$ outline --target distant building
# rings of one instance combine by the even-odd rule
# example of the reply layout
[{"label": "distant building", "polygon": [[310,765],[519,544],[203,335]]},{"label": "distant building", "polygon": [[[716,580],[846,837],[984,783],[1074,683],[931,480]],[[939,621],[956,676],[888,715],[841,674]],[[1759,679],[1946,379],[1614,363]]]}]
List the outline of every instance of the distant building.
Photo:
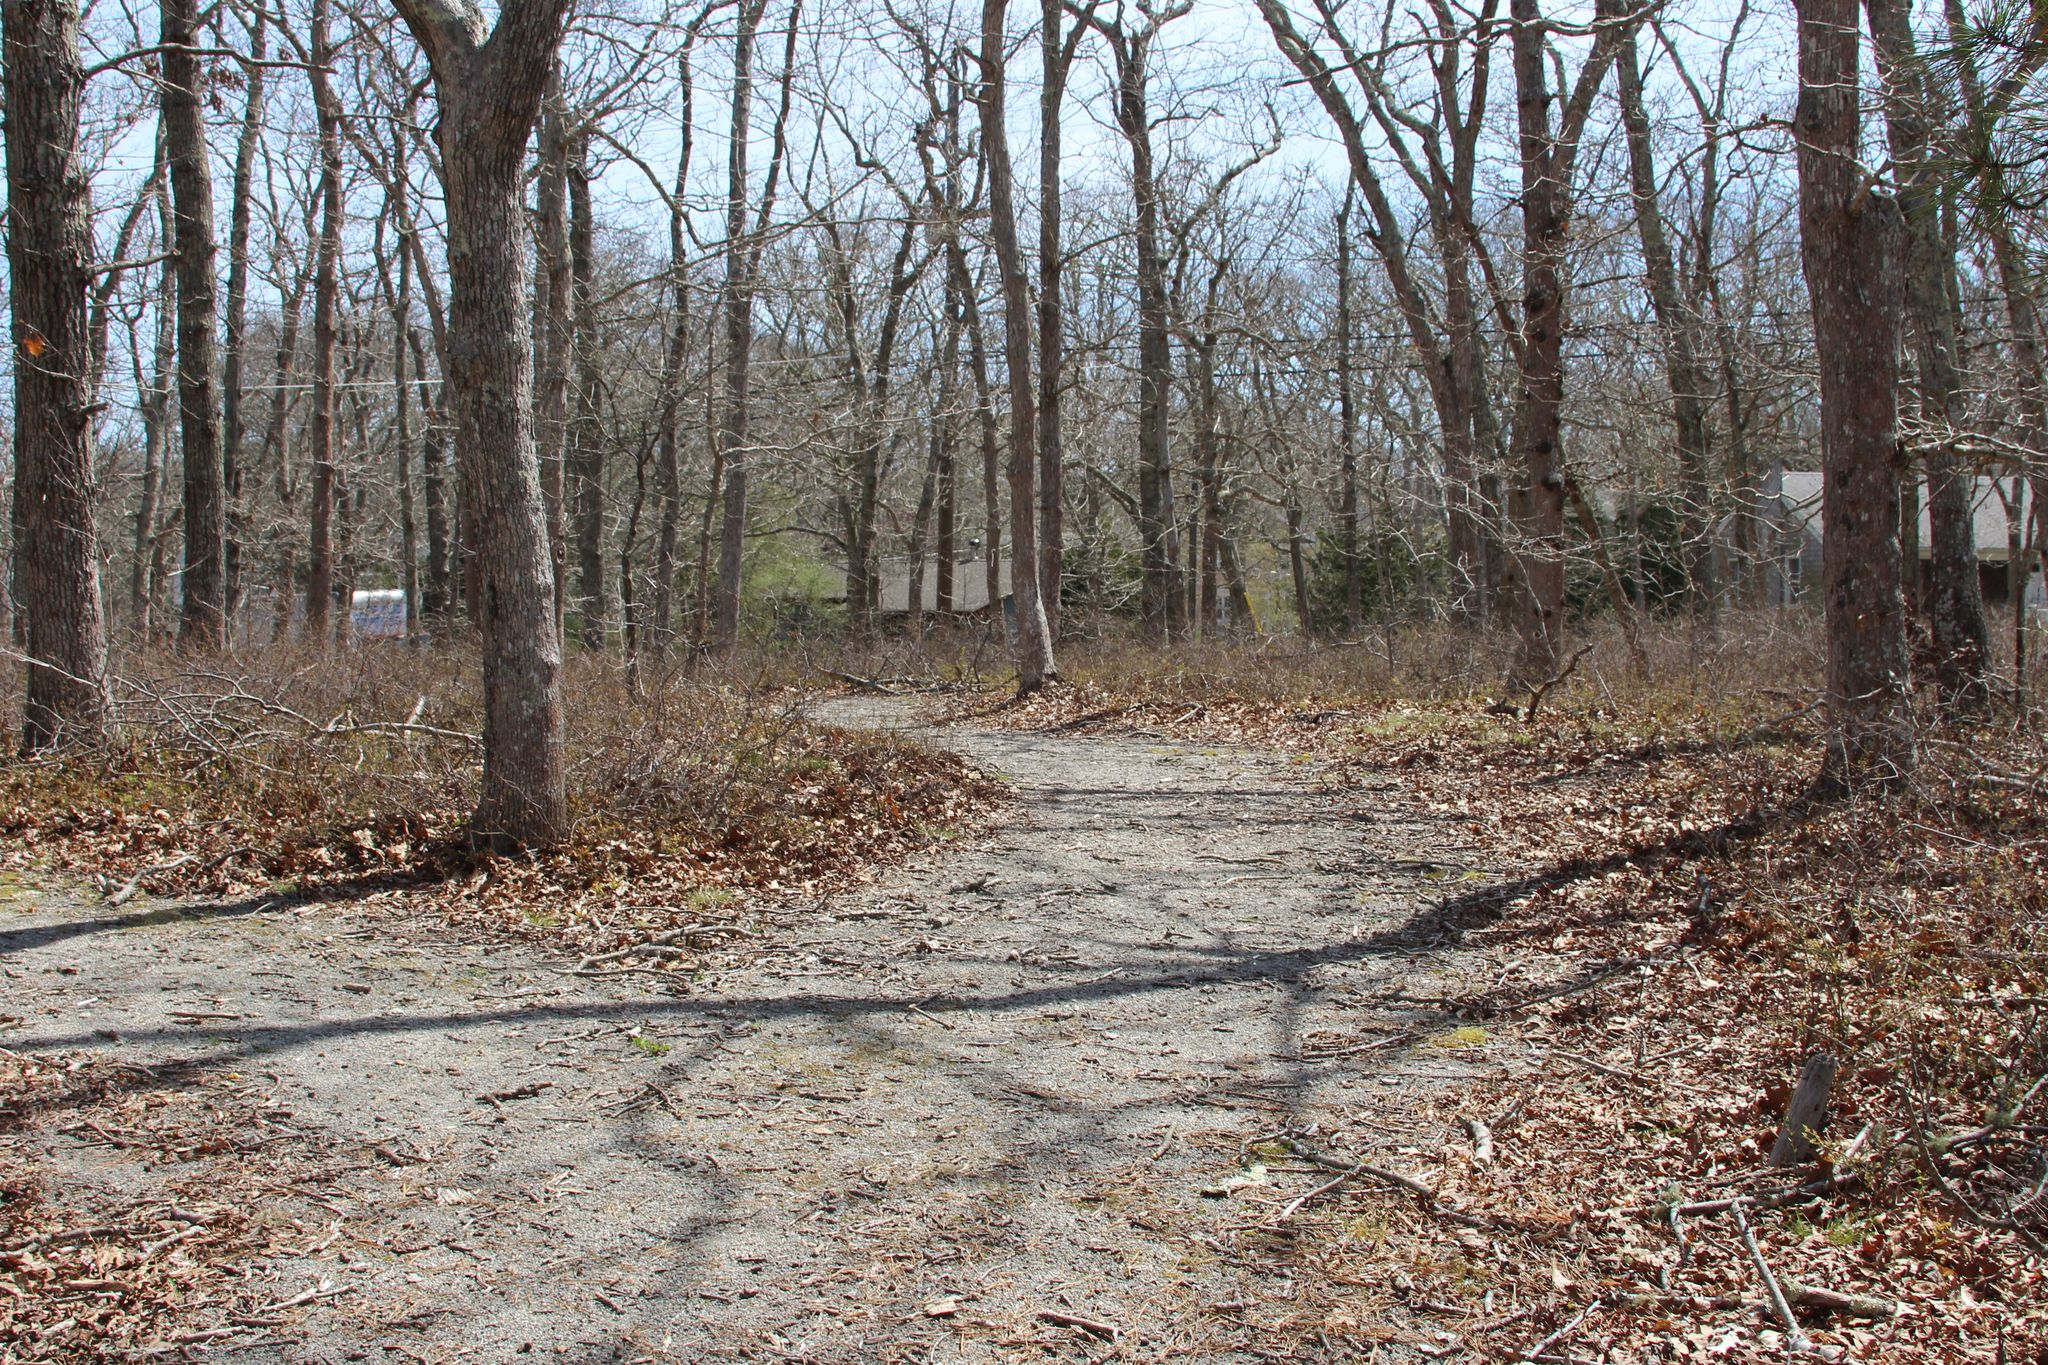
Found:
[{"label": "distant building", "polygon": [[[1823,481],[1821,473],[1787,471],[1776,477],[1777,489],[1764,492],[1763,520],[1774,527],[1778,544],[1767,572],[1769,598],[1775,604],[1786,604],[1819,587],[1822,571],[1822,543],[1821,506]],[[1986,601],[2009,601],[2011,544],[2007,508],[1999,480],[1976,476],[1972,481],[1974,536],[1982,591]],[[1924,481],[1920,488],[1918,532],[1919,556],[1923,577],[1931,558],[1931,526]],[[2037,563],[2027,565],[2026,595],[2029,607],[2048,607],[2048,599]],[[2015,510],[2023,519],[2028,512],[2016,506]],[[2004,491],[2010,496],[2010,482],[2005,481]]]},{"label": "distant building", "polygon": [[355,590],[352,595],[350,624],[353,635],[360,640],[404,639],[406,635],[406,609],[404,592],[399,589]]},{"label": "distant building", "polygon": [[[979,614],[990,606],[986,560],[960,560],[953,567],[951,612],[964,615]],[[908,559],[888,558],[879,565],[878,610],[883,616],[909,614],[912,563]],[[934,613],[938,610],[938,562],[934,557],[924,565],[921,599],[923,612]],[[1005,559],[998,563],[999,596],[1006,600],[1012,592],[1011,562]]]}]

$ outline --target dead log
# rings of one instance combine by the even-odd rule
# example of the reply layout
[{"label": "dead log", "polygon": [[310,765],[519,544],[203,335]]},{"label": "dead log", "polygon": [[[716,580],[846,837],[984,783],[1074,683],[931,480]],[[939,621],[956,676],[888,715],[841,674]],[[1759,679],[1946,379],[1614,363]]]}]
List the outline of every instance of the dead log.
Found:
[{"label": "dead log", "polygon": [[1814,1136],[1825,1126],[1827,1105],[1839,1064],[1833,1054],[1821,1050],[1807,1060],[1786,1110],[1770,1160],[1771,1167],[1784,1168],[1806,1164],[1815,1157]]}]

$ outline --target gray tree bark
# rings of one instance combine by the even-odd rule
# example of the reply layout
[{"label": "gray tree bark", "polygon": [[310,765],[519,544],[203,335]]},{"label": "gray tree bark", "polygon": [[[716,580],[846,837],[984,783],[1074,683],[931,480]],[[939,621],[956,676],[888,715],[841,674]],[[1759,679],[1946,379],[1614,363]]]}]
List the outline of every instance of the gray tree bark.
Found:
[{"label": "gray tree bark", "polygon": [[178,365],[183,464],[185,565],[181,579],[180,648],[216,652],[225,646],[224,554],[225,522],[218,392],[215,377],[216,345],[215,243],[211,167],[205,132],[197,0],[168,0],[160,6],[160,32],[163,48],[160,99],[173,200],[178,320]]},{"label": "gray tree bark", "polygon": [[471,836],[486,849],[549,845],[565,838],[569,826],[563,762],[562,658],[553,605],[554,586],[531,413],[532,363],[524,321],[526,289],[525,216],[520,196],[525,150],[561,37],[568,0],[504,0],[494,29],[470,0],[393,0],[430,58],[441,115],[438,132],[449,221],[449,379],[457,421],[464,504],[476,532],[483,645],[484,773]]},{"label": "gray tree bark", "polygon": [[7,248],[15,346],[15,526],[19,591],[29,659],[20,746],[26,752],[96,742],[110,723],[96,528],[92,436],[91,345],[88,304],[91,239],[90,171],[80,145],[79,122],[86,84],[79,55],[80,14],[73,0],[6,0],[0,7],[0,41],[4,41],[8,202]]},{"label": "gray tree bark", "polygon": [[[1932,629],[1935,680],[1946,697],[1965,707],[1981,706],[1988,698],[1989,636],[1979,582],[1970,474],[1953,447],[1964,417],[1957,333],[1948,289],[1956,250],[1941,226],[1940,201],[1944,168],[1934,145],[1934,88],[1915,48],[1907,6],[1898,0],[1864,0],[1878,69],[1885,90],[1884,107],[1892,157],[1898,168],[1898,203],[1905,229],[1904,289],[1917,364],[1921,417],[1932,429],[1926,457],[1931,560],[1923,608]],[[1917,552],[1904,562],[1907,575],[1918,573]]]},{"label": "gray tree bark", "polygon": [[1896,779],[1914,766],[1908,701],[1908,670],[1898,550],[1900,444],[1897,427],[1898,359],[1903,299],[1900,274],[1903,228],[1896,203],[1869,190],[1860,166],[1859,19],[1856,0],[1798,0],[1800,97],[1794,121],[1799,181],[1802,263],[1811,299],[1819,372],[1823,476],[1823,594],[1826,614],[1829,733],[1818,789],[1826,795]]},{"label": "gray tree bark", "polygon": [[1027,279],[1015,218],[1012,162],[1004,119],[1006,0],[983,0],[978,103],[984,152],[987,160],[990,227],[1004,299],[1004,348],[1010,400],[1009,469],[1011,553],[1019,695],[1029,695],[1057,678],[1051,634],[1040,594],[1035,495],[1037,449],[1035,399],[1031,369],[1031,316]]}]

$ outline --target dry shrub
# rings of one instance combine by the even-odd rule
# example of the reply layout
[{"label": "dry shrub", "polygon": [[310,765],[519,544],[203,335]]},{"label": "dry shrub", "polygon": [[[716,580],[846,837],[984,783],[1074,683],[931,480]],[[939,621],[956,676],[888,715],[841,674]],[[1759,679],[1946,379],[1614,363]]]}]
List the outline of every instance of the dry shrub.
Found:
[{"label": "dry shrub", "polygon": [[994,792],[956,759],[895,737],[808,722],[800,663],[780,654],[637,677],[609,660],[573,655],[566,675],[566,761],[574,834],[562,849],[525,858],[474,862],[463,834],[480,773],[478,680],[473,651],[370,645],[324,653],[280,650],[211,666],[159,653],[124,660],[117,684],[120,736],[101,750],[17,762],[0,770],[0,866],[48,865],[97,877],[104,889],[223,896],[317,894],[417,886],[454,914],[602,948],[751,891],[781,901],[815,891],[968,822]]}]

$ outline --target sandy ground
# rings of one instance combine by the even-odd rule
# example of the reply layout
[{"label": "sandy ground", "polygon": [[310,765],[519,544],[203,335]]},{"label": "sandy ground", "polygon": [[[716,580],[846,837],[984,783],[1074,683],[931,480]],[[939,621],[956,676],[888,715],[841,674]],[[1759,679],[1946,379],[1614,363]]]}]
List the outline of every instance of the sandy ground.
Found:
[{"label": "sandy ground", "polygon": [[[988,834],[952,844],[796,921],[792,933],[678,996],[645,977],[586,980],[534,948],[463,942],[381,903],[105,906],[57,891],[0,903],[0,1046],[197,1064],[191,1074],[249,1089],[326,1157],[280,1183],[270,1217],[336,1234],[262,1268],[285,1295],[320,1290],[280,1331],[215,1345],[208,1359],[241,1361],[784,1360],[1259,1359],[1230,1328],[1233,1310],[1287,1295],[1285,1266],[1250,1267],[1203,1252],[1208,1229],[1320,1183],[1299,1171],[1218,1198],[1244,1143],[1291,1125],[1371,1131],[1403,1094],[1490,1062],[1423,1042],[1304,1059],[1429,1021],[1416,1007],[1473,968],[1437,929],[1432,906],[1480,874],[1444,827],[1383,787],[1334,791],[1288,755],[1083,737],[946,731],[931,736],[1013,783],[1017,799]],[[36,1131],[36,1159],[71,1180],[122,1187],[160,1177],[88,1135]],[[837,724],[910,726],[908,706],[883,698],[828,704]],[[1114,1339],[1046,1313],[1117,1328]]]}]

